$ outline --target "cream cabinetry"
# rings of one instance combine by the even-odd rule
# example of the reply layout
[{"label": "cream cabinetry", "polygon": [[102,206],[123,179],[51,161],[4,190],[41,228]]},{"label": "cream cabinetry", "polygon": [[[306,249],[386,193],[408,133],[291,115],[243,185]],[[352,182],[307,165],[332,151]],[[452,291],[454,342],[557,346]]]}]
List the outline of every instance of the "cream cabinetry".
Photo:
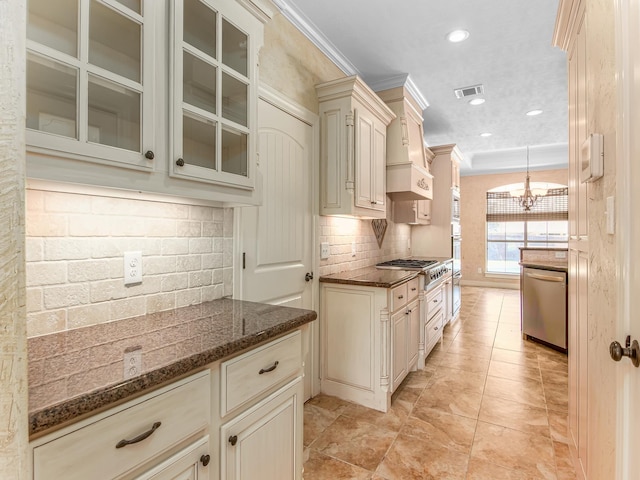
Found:
[{"label": "cream cabinetry", "polygon": [[213,0],[209,2],[158,2],[150,0],[127,2],[84,0],[59,4],[38,0],[29,2],[27,85],[27,176],[34,179],[115,188],[125,191],[158,193],[225,203],[254,204],[259,202],[257,184],[257,112],[258,52],[263,42],[263,25],[270,13],[259,0]]},{"label": "cream cabinetry", "polygon": [[587,69],[587,57],[586,6],[584,0],[562,1],[558,11],[554,43],[567,51],[568,67],[569,147],[568,187],[569,191],[568,299],[568,401],[569,419],[568,426],[569,446],[578,478],[585,480],[588,476],[589,389],[589,333],[588,329],[589,321],[588,309],[589,299],[589,239],[588,206],[589,190],[592,184],[580,182],[580,159],[581,147],[588,135],[589,120],[587,83],[589,76]]},{"label": "cream cabinetry", "polygon": [[394,117],[393,113],[358,76],[354,76],[322,84],[316,86],[320,106],[321,128],[321,151],[320,172],[321,194],[320,215],[347,215],[368,218],[386,218],[386,146],[387,126]]},{"label": "cream cabinetry", "polygon": [[416,370],[420,337],[420,312],[421,278],[416,278],[391,289],[347,284],[321,283],[321,390],[325,393],[343,398],[380,411],[388,411],[393,392],[411,370]]},{"label": "cream cabinetry", "polygon": [[[157,471],[158,476],[145,476],[141,478],[172,478],[159,471],[173,471],[174,463],[178,463],[177,470],[198,472],[198,478],[209,478],[211,468],[216,468],[216,464],[210,465],[205,456],[215,457],[209,448],[208,433],[211,415],[211,385],[209,371],[205,371],[95,416],[32,442],[33,462],[33,478],[37,480],[56,479],[118,478],[131,476],[140,471]],[[201,456],[193,461],[199,452]],[[177,450],[182,452],[172,456]]]},{"label": "cream cabinetry", "polygon": [[445,323],[445,294],[443,288],[443,284],[428,293],[426,300],[426,310],[424,326],[424,331],[425,359],[438,342],[442,338],[443,330]]},{"label": "cream cabinetry", "polygon": [[393,204],[393,210],[394,214],[393,219],[395,223],[405,223],[415,225],[429,225],[431,222],[431,200],[415,200],[411,201],[395,201]]},{"label": "cream cabinetry", "polygon": [[206,437],[184,449],[168,459],[164,462],[141,475],[135,478],[135,480],[207,480],[214,477],[209,474],[208,467],[211,460],[211,452],[208,435]]}]

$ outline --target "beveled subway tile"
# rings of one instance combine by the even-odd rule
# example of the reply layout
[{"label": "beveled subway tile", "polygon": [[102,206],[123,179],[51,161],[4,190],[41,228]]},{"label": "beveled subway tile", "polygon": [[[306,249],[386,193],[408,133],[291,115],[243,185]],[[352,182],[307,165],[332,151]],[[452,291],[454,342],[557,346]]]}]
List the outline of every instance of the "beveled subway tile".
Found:
[{"label": "beveled subway tile", "polygon": [[309,446],[338,416],[335,412],[318,407],[312,404],[308,404],[304,406],[303,435],[304,445]]},{"label": "beveled subway tile", "polygon": [[490,396],[497,397],[534,406],[542,408],[546,406],[545,398],[541,383],[532,380],[516,381],[508,379],[488,376],[484,391],[485,396]]},{"label": "beveled subway tile", "polygon": [[418,440],[414,438],[400,434],[376,471],[380,475],[389,480],[432,479],[445,479],[449,480],[464,479],[469,456],[431,442]]},{"label": "beveled subway tile", "polygon": [[511,350],[494,347],[492,351],[491,361],[492,360],[534,367],[538,367],[538,361],[536,352]]},{"label": "beveled subway tile", "polygon": [[496,377],[505,378],[513,380],[525,380],[527,379],[541,382],[540,370],[535,366],[530,366],[492,360],[489,366],[488,375]]},{"label": "beveled subway tile", "polygon": [[376,426],[383,427],[389,430],[398,432],[408,417],[413,407],[413,402],[408,402],[397,398],[392,403],[389,409],[386,413],[375,410],[359,405],[353,404],[343,411],[343,415],[372,424]]},{"label": "beveled subway tile", "polygon": [[454,449],[462,453],[469,454],[472,444],[477,421],[471,418],[450,414],[421,405],[416,405],[411,415],[407,420],[400,433],[406,435],[430,442],[434,442],[446,447]]},{"label": "beveled subway tile", "polygon": [[568,419],[568,414],[564,412],[548,411],[548,417],[550,428],[551,438],[556,442],[565,443],[569,444]]},{"label": "beveled subway tile", "polygon": [[510,469],[520,471],[527,474],[529,478],[554,480],[556,478],[554,452],[551,440],[547,437],[525,433],[507,428],[486,423],[479,421],[477,426],[471,453],[471,460],[477,459],[488,462]]},{"label": "beveled subway tile", "polygon": [[489,366],[489,360],[479,357],[455,352],[445,354],[442,361],[442,365],[445,365],[449,368],[462,370],[469,372],[483,374],[487,373]]},{"label": "beveled subway tile", "polygon": [[479,420],[484,422],[509,428],[523,432],[546,436],[550,437],[550,432],[546,408],[535,407],[497,397],[493,397],[484,395],[480,409]]},{"label": "beveled subway tile", "polygon": [[466,389],[453,389],[449,386],[445,384],[440,384],[427,387],[422,394],[414,406],[414,410],[425,408],[438,410],[444,412],[475,419],[477,418],[482,398],[482,394]]},{"label": "beveled subway tile", "polygon": [[522,471],[510,469],[476,458],[471,457],[468,468],[466,480],[529,480],[532,478]]},{"label": "beveled subway tile", "polygon": [[309,458],[304,464],[304,480],[366,480],[371,478],[371,472],[361,468],[344,462],[313,450],[309,451]]},{"label": "beveled subway tile", "polygon": [[367,422],[343,415],[341,415],[326,429],[314,443],[313,448],[322,453],[339,459],[367,470],[374,471],[398,433]]}]

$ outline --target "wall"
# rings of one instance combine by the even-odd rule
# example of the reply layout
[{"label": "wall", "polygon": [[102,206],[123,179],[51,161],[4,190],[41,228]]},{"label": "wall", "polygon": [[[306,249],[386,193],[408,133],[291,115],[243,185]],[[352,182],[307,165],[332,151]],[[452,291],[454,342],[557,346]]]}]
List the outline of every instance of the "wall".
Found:
[{"label": "wall", "polygon": [[[27,193],[26,232],[27,238],[27,328],[29,337],[161,311],[211,300],[232,294],[233,212],[228,209],[154,201],[113,198],[105,196],[55,192],[30,189]],[[123,253],[132,250],[141,250],[143,259],[143,283],[125,287]]]},{"label": "wall", "polygon": [[[520,183],[524,181],[525,172],[511,173],[473,176],[465,176],[461,178],[461,210],[462,242],[462,284],[481,285],[514,288],[519,288],[519,277],[510,278],[503,276],[485,276],[486,244],[486,192],[491,189],[505,184]],[[532,182],[547,182],[567,185],[568,179],[568,173],[566,169],[560,170],[534,171],[530,173]],[[483,273],[478,273],[479,267]]]},{"label": "wall", "polygon": [[0,93],[0,186],[0,303],[0,479],[22,479],[28,477],[27,446],[28,440],[27,417],[27,369],[24,280],[24,195],[25,149],[24,127],[25,121],[25,42],[26,2],[17,2],[10,0],[0,0]]},{"label": "wall", "polygon": [[605,221],[606,197],[616,195],[616,123],[617,109],[614,22],[614,2],[606,0],[588,0],[586,4],[587,80],[587,131],[602,133],[604,137],[604,177],[588,186],[589,259],[588,341],[589,403],[588,438],[588,479],[613,478],[615,469],[616,396],[612,394],[616,389],[616,364],[610,359],[608,351],[609,343],[617,338],[616,325],[617,286],[616,265],[616,236],[606,234]]}]

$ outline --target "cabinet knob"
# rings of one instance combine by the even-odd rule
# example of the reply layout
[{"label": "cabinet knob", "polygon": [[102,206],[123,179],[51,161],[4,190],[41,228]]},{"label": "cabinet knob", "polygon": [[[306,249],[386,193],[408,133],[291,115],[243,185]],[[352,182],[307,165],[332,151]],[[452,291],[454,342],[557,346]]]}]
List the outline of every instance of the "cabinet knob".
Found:
[{"label": "cabinet knob", "polygon": [[200,462],[206,467],[210,462],[210,455],[202,455],[200,458]]},{"label": "cabinet knob", "polygon": [[231,445],[234,446],[236,445],[238,439],[236,435],[232,435],[234,436],[230,436],[228,440]]},{"label": "cabinet knob", "polygon": [[149,150],[145,152],[145,158],[151,160],[155,158],[154,152],[150,150]]},{"label": "cabinet knob", "polygon": [[180,166],[181,167],[185,165],[185,162],[183,158],[178,158],[176,161],[176,165]]},{"label": "cabinet knob", "polygon": [[404,298],[404,296],[403,295],[399,295],[398,298],[399,300],[400,298],[400,300]]}]

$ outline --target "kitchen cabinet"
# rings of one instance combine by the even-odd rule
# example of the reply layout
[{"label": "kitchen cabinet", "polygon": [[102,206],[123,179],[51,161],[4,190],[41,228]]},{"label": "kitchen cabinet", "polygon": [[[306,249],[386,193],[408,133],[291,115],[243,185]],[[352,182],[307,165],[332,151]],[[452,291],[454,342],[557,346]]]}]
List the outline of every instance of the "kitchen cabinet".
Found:
[{"label": "kitchen cabinet", "polygon": [[418,256],[430,256],[453,258],[452,239],[452,222],[459,223],[459,205],[460,201],[459,182],[459,166],[464,157],[455,144],[441,146],[429,147],[434,156],[431,165],[431,172],[434,178],[433,197],[431,204],[431,217],[429,225],[412,228],[412,254]]},{"label": "kitchen cabinet", "polygon": [[386,413],[390,405],[391,395],[409,372],[417,368],[419,344],[421,339],[420,322],[421,278],[417,277],[392,288],[329,283],[321,283],[321,391]]},{"label": "kitchen cabinet", "polygon": [[593,184],[580,182],[581,147],[588,135],[589,116],[587,83],[589,76],[587,68],[587,14],[585,2],[580,0],[566,2],[560,7],[553,42],[567,52],[568,68],[569,155],[568,181],[569,195],[569,219],[567,325],[568,359],[568,429],[569,445],[578,479],[588,479],[588,438],[590,401],[589,388],[589,357],[593,358],[593,352],[589,352],[588,312],[589,296],[590,256],[588,218],[589,190]]},{"label": "kitchen cabinet", "polygon": [[29,1],[27,84],[27,176],[32,179],[119,189],[121,195],[141,191],[232,204],[258,204],[257,122],[258,52],[263,42],[263,26],[271,12],[259,0],[235,1],[230,0],[157,2],[149,0],[126,2],[84,0],[52,5],[44,0]]},{"label": "kitchen cabinet", "polygon": [[395,115],[358,76],[353,76],[317,85],[321,125],[320,182],[321,187],[320,215],[345,215],[366,218],[386,218],[386,148],[387,126]]},{"label": "kitchen cabinet", "polygon": [[443,286],[442,284],[427,293],[426,302],[426,310],[424,326],[424,357],[426,359],[435,346],[442,338],[445,322],[444,295]]},{"label": "kitchen cabinet", "polygon": [[395,223],[403,223],[415,225],[429,225],[431,222],[431,200],[412,200],[408,201],[393,201],[393,209],[394,215],[393,219]]},{"label": "kitchen cabinet", "polygon": [[208,467],[212,460],[210,445],[208,435],[206,437],[184,449],[168,459],[164,462],[139,476],[135,477],[135,480],[208,480],[214,477],[209,475],[210,471]]}]

